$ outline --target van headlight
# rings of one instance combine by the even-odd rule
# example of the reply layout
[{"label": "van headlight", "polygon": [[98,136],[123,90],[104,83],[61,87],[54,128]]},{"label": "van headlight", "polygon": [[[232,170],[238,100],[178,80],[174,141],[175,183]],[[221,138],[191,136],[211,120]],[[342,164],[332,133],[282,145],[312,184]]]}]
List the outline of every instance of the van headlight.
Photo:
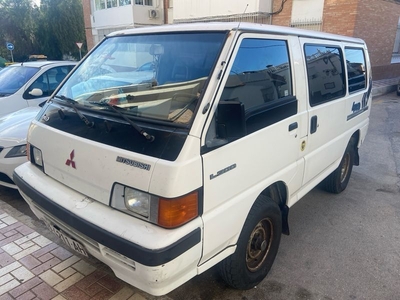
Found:
[{"label": "van headlight", "polygon": [[174,228],[182,225],[197,217],[199,202],[197,190],[181,197],[173,198],[167,198],[159,197],[119,184],[114,184],[111,200],[111,207],[112,207],[126,213],[148,221],[166,228]]},{"label": "van headlight", "polygon": [[11,158],[25,156],[27,155],[27,151],[26,144],[21,145],[17,146],[16,146],[11,149],[5,156],[5,158]]}]

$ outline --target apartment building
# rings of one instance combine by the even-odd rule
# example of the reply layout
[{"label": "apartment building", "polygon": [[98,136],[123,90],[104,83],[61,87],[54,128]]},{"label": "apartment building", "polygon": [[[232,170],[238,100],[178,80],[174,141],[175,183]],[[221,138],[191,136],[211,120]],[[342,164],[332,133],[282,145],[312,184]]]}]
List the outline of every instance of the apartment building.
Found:
[{"label": "apartment building", "polygon": [[369,48],[374,78],[376,80],[384,78],[400,77],[400,0],[250,0],[244,1],[234,0],[95,0],[83,0],[87,42],[89,50],[101,40],[104,35],[112,31],[127,28],[174,23],[222,21],[238,21],[269,24],[296,27],[362,38],[366,41]]}]

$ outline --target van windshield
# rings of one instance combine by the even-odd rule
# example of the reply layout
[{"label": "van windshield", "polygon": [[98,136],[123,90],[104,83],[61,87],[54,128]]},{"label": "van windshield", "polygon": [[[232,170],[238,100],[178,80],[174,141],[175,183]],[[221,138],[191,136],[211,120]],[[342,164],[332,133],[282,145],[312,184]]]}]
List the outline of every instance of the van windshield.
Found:
[{"label": "van windshield", "polygon": [[17,91],[33,77],[40,69],[35,67],[27,67],[19,65],[15,66],[9,66],[3,69],[0,73],[0,97],[8,96],[13,94]]},{"label": "van windshield", "polygon": [[63,96],[71,99],[87,107],[99,110],[107,109],[111,106],[118,107],[119,111],[128,116],[147,118],[179,123],[188,123],[191,119],[205,84],[215,63],[225,38],[226,32],[187,32],[185,33],[118,36],[106,38],[82,63],[57,93],[59,97]]}]

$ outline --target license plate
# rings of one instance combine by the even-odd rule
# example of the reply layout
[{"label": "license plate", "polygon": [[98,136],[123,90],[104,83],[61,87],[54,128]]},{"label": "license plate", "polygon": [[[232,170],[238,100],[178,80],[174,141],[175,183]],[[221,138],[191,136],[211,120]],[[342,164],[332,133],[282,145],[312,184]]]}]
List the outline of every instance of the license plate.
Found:
[{"label": "license plate", "polygon": [[87,257],[88,257],[88,254],[86,250],[83,245],[79,242],[70,237],[61,230],[57,228],[46,220],[44,220],[45,223],[50,230],[55,234],[68,246],[72,249],[81,254]]}]

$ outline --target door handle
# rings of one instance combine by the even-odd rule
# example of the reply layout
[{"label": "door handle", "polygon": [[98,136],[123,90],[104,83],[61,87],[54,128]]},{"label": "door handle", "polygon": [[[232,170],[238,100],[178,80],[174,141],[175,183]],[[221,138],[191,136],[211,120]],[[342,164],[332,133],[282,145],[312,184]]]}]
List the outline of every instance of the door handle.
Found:
[{"label": "door handle", "polygon": [[313,116],[311,119],[310,129],[310,133],[312,134],[316,132],[317,130],[318,125],[317,122],[317,116]]},{"label": "door handle", "polygon": [[288,128],[289,132],[294,130],[298,128],[298,124],[299,123],[295,122],[291,124],[290,124]]}]

